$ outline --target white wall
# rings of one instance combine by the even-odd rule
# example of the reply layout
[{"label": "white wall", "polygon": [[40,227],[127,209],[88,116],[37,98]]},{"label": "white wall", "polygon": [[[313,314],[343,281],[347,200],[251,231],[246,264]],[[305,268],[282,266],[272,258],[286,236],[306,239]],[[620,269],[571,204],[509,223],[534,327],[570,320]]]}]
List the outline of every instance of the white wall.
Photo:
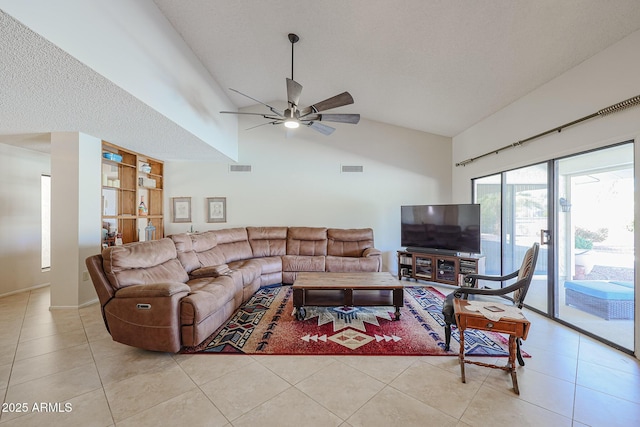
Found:
[{"label": "white wall", "polygon": [[56,132],[51,134],[51,160],[52,192],[51,196],[52,216],[52,230],[51,241],[52,247],[51,308],[73,308],[93,302],[97,297],[91,281],[84,279],[83,274],[86,270],[85,258],[100,251],[101,237],[101,139],[75,132]]},{"label": "white wall", "polygon": [[21,148],[12,145],[0,144],[0,292],[0,296],[49,283],[50,273],[41,271],[41,174],[50,175],[50,155]]},{"label": "white wall", "polygon": [[478,160],[463,167],[455,167],[455,163],[480,155],[586,116],[608,106],[640,94],[640,30],[498,112],[453,138],[453,202],[469,202],[471,197],[470,179],[489,174],[635,138],[640,132],[640,106],[618,113],[593,119],[514,148]]},{"label": "white wall", "polygon": [[[640,30],[500,111],[453,138],[453,163],[474,157],[586,116],[608,106],[640,94]],[[632,139],[640,142],[640,105],[615,114],[595,118],[529,143],[478,160],[464,167],[456,167],[452,164],[454,202],[469,202],[471,198],[471,179],[522,166]],[[640,151],[636,143],[635,156],[635,184],[637,189],[640,175]],[[640,195],[635,191],[635,223],[640,217]],[[636,343],[640,343],[640,316],[636,315]],[[640,233],[635,234],[635,248],[640,247]],[[636,292],[636,307],[640,307],[640,292]],[[636,289],[640,272],[636,261]]]},{"label": "white wall", "polygon": [[[405,204],[447,203],[451,199],[451,142],[448,138],[365,120],[356,125],[337,124],[335,133],[327,137],[305,127],[287,133],[284,127],[269,125],[247,131],[243,130],[257,123],[254,118],[239,119],[239,164],[251,164],[253,172],[249,173],[229,172],[227,164],[188,162],[169,162],[165,163],[166,234],[188,231],[192,225],[198,231],[248,225],[320,226],[350,228],[373,227],[376,247],[384,251],[384,270],[396,271],[395,251],[400,248],[400,205]],[[192,197],[192,224],[170,223],[170,197]],[[227,224],[206,224],[206,197],[227,197]],[[341,165],[362,165],[365,173],[341,173]]]}]

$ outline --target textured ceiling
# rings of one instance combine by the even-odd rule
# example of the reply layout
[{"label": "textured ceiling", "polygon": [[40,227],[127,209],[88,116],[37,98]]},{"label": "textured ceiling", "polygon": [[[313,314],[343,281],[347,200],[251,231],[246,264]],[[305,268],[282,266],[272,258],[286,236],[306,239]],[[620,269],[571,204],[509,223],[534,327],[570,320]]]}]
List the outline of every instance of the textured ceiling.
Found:
[{"label": "textured ceiling", "polygon": [[[305,106],[346,90],[354,96],[355,104],[335,112],[360,112],[365,118],[446,136],[454,136],[631,33],[640,28],[640,0],[537,0],[443,1],[425,0],[301,0],[239,1],[217,0],[154,0],[222,87],[237,89],[262,101],[286,100],[285,78],[291,75],[291,48],[286,34],[293,32],[301,37],[295,48],[294,78],[304,86],[300,103]],[[233,93],[230,98],[241,108],[254,102]]]},{"label": "textured ceiling", "polygon": [[[266,102],[282,102],[286,99],[285,78],[291,75],[291,50],[286,34],[293,31],[301,37],[295,51],[295,79],[304,86],[300,103],[304,106],[348,89],[356,103],[335,112],[360,112],[364,118],[447,136],[457,134],[640,28],[640,1],[550,0],[435,1],[431,0],[351,0],[299,1],[153,0],[223,89],[234,88]],[[164,159],[194,159],[229,160],[199,139],[7,15],[0,11],[0,142],[34,145],[53,131],[77,130]],[[240,108],[256,103],[229,91],[229,98]],[[26,133],[29,137],[6,137]]]},{"label": "textured ceiling", "polygon": [[50,132],[63,131],[79,131],[161,159],[195,159],[219,161],[229,161],[227,157],[100,75],[4,13],[0,12],[0,142],[48,153],[50,146]]}]

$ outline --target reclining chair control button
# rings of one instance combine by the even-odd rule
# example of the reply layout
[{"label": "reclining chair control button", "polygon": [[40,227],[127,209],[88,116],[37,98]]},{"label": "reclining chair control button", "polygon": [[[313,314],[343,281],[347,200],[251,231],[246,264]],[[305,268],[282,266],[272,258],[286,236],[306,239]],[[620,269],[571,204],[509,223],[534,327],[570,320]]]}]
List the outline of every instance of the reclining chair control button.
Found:
[{"label": "reclining chair control button", "polygon": [[138,304],[137,305],[137,309],[150,310],[151,308],[151,304],[148,304],[140,303]]}]

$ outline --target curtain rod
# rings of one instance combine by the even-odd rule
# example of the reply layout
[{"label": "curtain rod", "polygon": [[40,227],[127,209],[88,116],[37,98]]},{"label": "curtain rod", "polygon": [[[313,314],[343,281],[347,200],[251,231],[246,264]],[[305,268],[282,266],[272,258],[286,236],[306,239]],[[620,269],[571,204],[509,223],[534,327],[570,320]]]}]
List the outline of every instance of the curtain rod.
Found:
[{"label": "curtain rod", "polygon": [[497,154],[504,150],[516,147],[521,146],[525,143],[555,132],[561,132],[563,129],[593,118],[618,112],[630,107],[640,104],[640,95],[638,95],[600,110],[594,113],[573,121],[538,134],[522,140],[518,141],[497,149],[475,157],[464,160],[455,164],[456,167],[465,166],[470,163],[481,158],[494,154]]}]

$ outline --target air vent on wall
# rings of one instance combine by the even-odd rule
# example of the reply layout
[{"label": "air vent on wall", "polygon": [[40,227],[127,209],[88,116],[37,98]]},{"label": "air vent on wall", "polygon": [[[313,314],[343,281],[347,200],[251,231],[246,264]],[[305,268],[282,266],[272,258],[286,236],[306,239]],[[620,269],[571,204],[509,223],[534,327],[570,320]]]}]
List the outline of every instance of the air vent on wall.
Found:
[{"label": "air vent on wall", "polygon": [[250,165],[229,165],[229,172],[251,172],[252,170],[252,166]]},{"label": "air vent on wall", "polygon": [[363,166],[359,165],[342,165],[341,170],[341,172],[345,173],[350,172],[359,172],[359,173],[363,172]]}]

